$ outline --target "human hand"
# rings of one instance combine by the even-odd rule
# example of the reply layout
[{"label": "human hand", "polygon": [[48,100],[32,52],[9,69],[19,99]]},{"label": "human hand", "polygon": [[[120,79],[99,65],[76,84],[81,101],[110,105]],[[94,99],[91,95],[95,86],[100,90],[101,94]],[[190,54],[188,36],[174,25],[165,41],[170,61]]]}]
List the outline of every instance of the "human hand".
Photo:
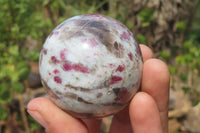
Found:
[{"label": "human hand", "polygon": [[[143,56],[144,65],[143,68],[143,75],[141,85],[141,91],[136,94],[131,101],[129,106],[115,115],[114,115],[110,129],[110,133],[163,133],[168,133],[168,109],[169,89],[170,75],[166,64],[161,61],[157,59],[153,59],[153,53],[148,47],[144,45],[140,45]],[[35,119],[45,128],[47,133],[99,133],[100,131],[101,120],[97,119],[77,119],[68,114],[59,108],[48,99],[46,98],[36,98],[31,100],[27,106],[27,110],[31,116]]]}]

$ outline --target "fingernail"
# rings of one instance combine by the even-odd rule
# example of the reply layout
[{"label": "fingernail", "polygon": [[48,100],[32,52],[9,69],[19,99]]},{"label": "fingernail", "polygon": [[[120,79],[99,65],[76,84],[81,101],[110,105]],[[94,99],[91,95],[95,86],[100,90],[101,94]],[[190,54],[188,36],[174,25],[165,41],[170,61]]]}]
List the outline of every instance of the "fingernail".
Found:
[{"label": "fingernail", "polygon": [[46,122],[43,118],[38,111],[27,110],[28,113],[39,123],[45,128],[47,128],[47,126],[48,126]]}]

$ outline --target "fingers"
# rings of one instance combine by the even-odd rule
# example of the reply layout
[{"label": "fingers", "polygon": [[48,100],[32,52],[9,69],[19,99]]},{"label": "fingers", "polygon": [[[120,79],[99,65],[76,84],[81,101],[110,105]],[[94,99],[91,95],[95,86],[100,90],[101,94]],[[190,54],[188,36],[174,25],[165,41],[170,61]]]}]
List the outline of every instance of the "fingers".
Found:
[{"label": "fingers", "polygon": [[167,133],[168,125],[168,106],[169,92],[170,76],[167,65],[166,64],[159,60],[155,59],[150,59],[145,62],[144,63],[143,72],[143,76],[141,85],[141,89],[142,91],[147,93],[151,96],[152,96],[156,103],[158,107],[159,112],[161,119],[163,130]]},{"label": "fingers", "polygon": [[146,93],[142,92],[138,92],[140,93],[137,93],[131,102],[130,105],[129,110],[130,108],[130,114],[131,124],[133,128],[134,133],[162,133],[162,129],[161,124],[159,113],[157,106],[154,100],[151,96]]},{"label": "fingers", "polygon": [[130,122],[129,113],[129,107],[126,107],[126,108],[118,113],[113,117],[112,122],[110,129],[110,133],[132,133],[132,127]]},{"label": "fingers", "polygon": [[[115,115],[112,121],[112,123],[110,129],[110,133],[119,133],[123,132],[128,133],[132,133],[132,128],[130,122],[129,115],[128,111],[129,113],[129,109],[128,107],[126,108]],[[145,61],[153,57],[153,53],[150,48],[144,45],[140,45],[141,50],[143,57],[143,61]]]},{"label": "fingers", "polygon": [[46,98],[36,98],[29,102],[28,106],[27,104],[28,113],[44,127],[48,133],[88,133],[88,131],[85,125],[79,120],[69,115],[60,109],[48,99]]},{"label": "fingers", "polygon": [[[159,118],[161,121],[163,131],[166,133],[168,132],[168,107],[169,89],[169,85],[170,77],[168,69],[165,63],[157,59],[150,59],[153,57],[153,53],[152,52],[148,47],[144,45],[140,45],[144,63],[143,74],[143,78],[141,84],[141,90],[149,94],[155,102],[155,105],[157,105],[158,111],[157,113],[160,115]],[[111,132],[113,128],[112,127],[119,127],[119,125],[122,127],[126,127],[126,129],[130,129],[129,123],[129,116],[126,112],[125,114],[126,111],[122,111],[115,115],[114,119],[113,117],[113,122],[111,126]],[[158,121],[157,121],[158,122],[157,124],[161,123]],[[144,112],[142,113],[145,113],[141,115],[143,115],[146,113]],[[130,113],[132,113],[131,110]],[[130,130],[128,131],[131,132]]]},{"label": "fingers", "polygon": [[87,125],[89,133],[99,133],[101,125],[101,119],[82,119],[83,122]]},{"label": "fingers", "polygon": [[151,58],[153,58],[153,53],[151,49],[145,45],[140,44],[141,51],[143,58],[144,63],[146,60],[147,60]]}]

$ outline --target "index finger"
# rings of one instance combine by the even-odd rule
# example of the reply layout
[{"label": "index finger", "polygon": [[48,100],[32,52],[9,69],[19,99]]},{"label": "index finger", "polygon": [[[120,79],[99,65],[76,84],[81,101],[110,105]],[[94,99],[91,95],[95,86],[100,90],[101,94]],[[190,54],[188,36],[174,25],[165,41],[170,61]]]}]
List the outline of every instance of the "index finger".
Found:
[{"label": "index finger", "polygon": [[167,133],[168,125],[168,106],[169,94],[170,76],[167,65],[163,62],[161,60],[155,59],[150,59],[145,62],[144,61],[143,74],[141,86],[141,89],[142,91],[147,93],[152,96],[156,103],[158,107],[164,133]]},{"label": "index finger", "polygon": [[140,43],[141,54],[142,52],[143,60],[144,62],[149,59],[152,58],[153,58],[153,53],[151,49],[145,45],[141,44]]}]

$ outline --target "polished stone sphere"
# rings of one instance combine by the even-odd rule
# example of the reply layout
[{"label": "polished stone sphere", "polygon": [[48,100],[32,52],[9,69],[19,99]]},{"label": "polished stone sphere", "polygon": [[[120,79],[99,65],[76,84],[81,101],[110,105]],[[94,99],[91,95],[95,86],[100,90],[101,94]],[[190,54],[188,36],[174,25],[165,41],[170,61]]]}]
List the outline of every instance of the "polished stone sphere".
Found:
[{"label": "polished stone sphere", "polygon": [[49,98],[60,108],[72,115],[79,118],[102,117],[114,114],[118,112],[128,105],[130,101],[137,91],[140,85],[143,64],[141,52],[138,44],[133,35],[128,28],[118,21],[112,18],[106,16],[95,14],[86,14],[73,17],[68,19],[56,27],[47,38],[44,44],[40,55],[39,66],[42,83],[47,92]]}]

